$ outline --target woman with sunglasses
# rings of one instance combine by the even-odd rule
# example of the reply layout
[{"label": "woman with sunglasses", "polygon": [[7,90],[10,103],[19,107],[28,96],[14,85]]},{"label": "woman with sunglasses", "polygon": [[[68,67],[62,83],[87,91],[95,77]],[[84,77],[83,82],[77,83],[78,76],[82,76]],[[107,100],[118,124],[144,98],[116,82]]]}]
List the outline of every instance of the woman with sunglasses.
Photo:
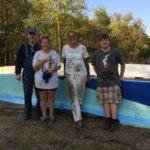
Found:
[{"label": "woman with sunglasses", "polygon": [[[35,86],[39,89],[40,99],[40,104],[43,116],[41,119],[42,122],[47,122],[52,123],[54,120],[54,106],[55,92],[59,85],[59,81],[57,73],[57,70],[59,70],[61,66],[60,58],[59,57],[55,50],[52,50],[51,47],[49,38],[46,36],[42,36],[41,41],[41,47],[42,49],[35,54],[33,61],[33,67],[35,71]],[[49,107],[49,113],[47,117],[47,114],[47,104]],[[48,104],[47,102],[48,99]]]},{"label": "woman with sunglasses", "polygon": [[72,104],[72,112],[75,123],[79,126],[82,127],[83,125],[81,113],[81,108],[83,97],[85,86],[85,82],[90,80],[89,64],[88,61],[89,55],[85,46],[79,43],[78,40],[77,34],[75,31],[71,31],[68,36],[69,42],[69,44],[65,45],[63,48],[62,52],[62,56],[64,59],[64,72],[68,87],[69,97]]}]

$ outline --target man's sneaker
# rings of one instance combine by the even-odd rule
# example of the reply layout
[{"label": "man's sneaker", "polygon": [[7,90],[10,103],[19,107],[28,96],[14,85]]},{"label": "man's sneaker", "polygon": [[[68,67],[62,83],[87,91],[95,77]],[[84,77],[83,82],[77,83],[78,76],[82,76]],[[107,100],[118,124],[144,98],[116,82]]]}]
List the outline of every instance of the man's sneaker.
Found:
[{"label": "man's sneaker", "polygon": [[23,119],[24,120],[26,121],[27,120],[31,119],[32,115],[30,115],[24,114]]},{"label": "man's sneaker", "polygon": [[83,122],[84,121],[80,120],[75,122],[77,126],[82,127],[83,127]]}]

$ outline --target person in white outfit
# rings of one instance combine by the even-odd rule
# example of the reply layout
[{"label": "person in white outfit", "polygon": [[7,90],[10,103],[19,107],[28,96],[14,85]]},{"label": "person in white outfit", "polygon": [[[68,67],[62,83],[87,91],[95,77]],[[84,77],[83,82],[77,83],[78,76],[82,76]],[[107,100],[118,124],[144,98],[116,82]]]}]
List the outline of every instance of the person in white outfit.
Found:
[{"label": "person in white outfit", "polygon": [[[35,54],[33,61],[33,67],[35,71],[35,87],[39,89],[40,99],[41,100],[40,104],[42,112],[42,116],[43,115],[41,119],[42,122],[53,122],[54,120],[54,108],[55,96],[55,92],[59,85],[59,79],[57,74],[57,70],[59,70],[61,66],[60,58],[59,57],[56,51],[51,49],[49,38],[47,36],[43,36],[41,39],[41,45],[42,49]],[[47,99],[48,101],[49,110],[49,114],[47,117]]]},{"label": "person in white outfit", "polygon": [[89,62],[88,60],[89,56],[86,47],[78,42],[77,33],[73,31],[71,31],[68,36],[69,40],[69,44],[65,45],[62,50],[62,56],[64,59],[64,72],[68,87],[68,91],[70,100],[72,104],[72,110],[73,116],[75,123],[79,126],[83,126],[83,123],[81,113],[81,108],[84,92],[86,80],[88,83],[90,79]]}]

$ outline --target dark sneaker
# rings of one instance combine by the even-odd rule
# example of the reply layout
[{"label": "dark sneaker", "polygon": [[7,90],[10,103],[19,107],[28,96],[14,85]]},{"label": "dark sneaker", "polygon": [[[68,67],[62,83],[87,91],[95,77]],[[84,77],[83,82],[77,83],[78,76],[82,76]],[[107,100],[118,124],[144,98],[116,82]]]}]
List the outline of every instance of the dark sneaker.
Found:
[{"label": "dark sneaker", "polygon": [[55,120],[55,117],[53,116],[51,117],[49,117],[48,122],[49,125],[53,124]]},{"label": "dark sneaker", "polygon": [[111,119],[111,126],[109,130],[111,132],[115,132],[119,130],[120,128],[120,123],[118,119]]},{"label": "dark sneaker", "polygon": [[24,120],[26,121],[27,120],[31,119],[32,115],[30,115],[24,114],[23,119]]},{"label": "dark sneaker", "polygon": [[111,123],[111,118],[107,118],[105,117],[104,119],[103,130],[109,130],[111,126],[110,121]]},{"label": "dark sneaker", "polygon": [[80,120],[75,122],[77,126],[82,127],[83,127],[83,122],[84,121]]}]

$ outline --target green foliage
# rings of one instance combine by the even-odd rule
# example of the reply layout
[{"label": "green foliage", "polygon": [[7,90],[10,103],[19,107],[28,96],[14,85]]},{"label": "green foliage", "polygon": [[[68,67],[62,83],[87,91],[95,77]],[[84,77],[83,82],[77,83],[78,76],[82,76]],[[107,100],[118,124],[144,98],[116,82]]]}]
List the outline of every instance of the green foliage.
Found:
[{"label": "green foliage", "polygon": [[61,46],[65,43],[67,39],[67,34],[69,30],[76,29],[77,23],[77,21],[76,20],[78,15],[81,14],[81,13],[84,8],[84,0],[75,1],[73,0],[42,0],[36,1],[38,0],[33,0],[32,2],[31,0],[32,7],[32,11],[29,18],[25,20],[25,26],[27,27],[33,25],[37,27],[39,31],[39,35],[43,35],[41,34],[48,35],[51,39],[52,43],[52,47],[60,51],[58,52],[60,53]]},{"label": "green foliage", "polygon": [[[123,53],[125,57],[129,57],[136,58],[140,56],[143,50],[141,49],[149,50],[150,48],[148,43],[146,43],[147,38],[147,34],[145,33],[144,26],[141,20],[139,19],[133,19],[132,14],[130,13],[123,16],[120,14],[115,14],[112,16],[112,20],[110,25],[109,27],[111,31],[110,33],[112,37],[112,45],[116,45],[115,46],[120,48]],[[144,57],[149,57],[149,55],[148,55]]]},{"label": "green foliage", "polygon": [[9,65],[14,64],[17,49],[21,43],[26,41],[26,31],[29,26],[34,26],[38,29],[39,35],[48,35],[51,40],[52,48],[56,49],[60,53],[63,45],[67,43],[67,35],[70,30],[75,30],[79,34],[79,38],[80,42],[86,45],[91,56],[95,50],[99,48],[99,37],[102,32],[107,32],[110,34],[112,42],[111,41],[112,46],[120,48],[124,56],[132,58],[142,57],[146,58],[150,57],[150,39],[145,32],[144,25],[140,19],[134,19],[131,13],[124,15],[117,13],[110,15],[108,15],[106,8],[100,8],[94,11],[95,15],[91,20],[84,12],[86,11],[85,0],[27,0],[1,0],[0,3],[0,65]]},{"label": "green foliage", "polygon": [[13,64],[14,62],[16,51],[17,48],[24,38],[24,34],[25,32],[23,20],[25,18],[28,16],[29,4],[22,0],[14,0],[16,1],[8,0],[1,0],[0,3],[0,43],[0,64],[3,65]]}]

